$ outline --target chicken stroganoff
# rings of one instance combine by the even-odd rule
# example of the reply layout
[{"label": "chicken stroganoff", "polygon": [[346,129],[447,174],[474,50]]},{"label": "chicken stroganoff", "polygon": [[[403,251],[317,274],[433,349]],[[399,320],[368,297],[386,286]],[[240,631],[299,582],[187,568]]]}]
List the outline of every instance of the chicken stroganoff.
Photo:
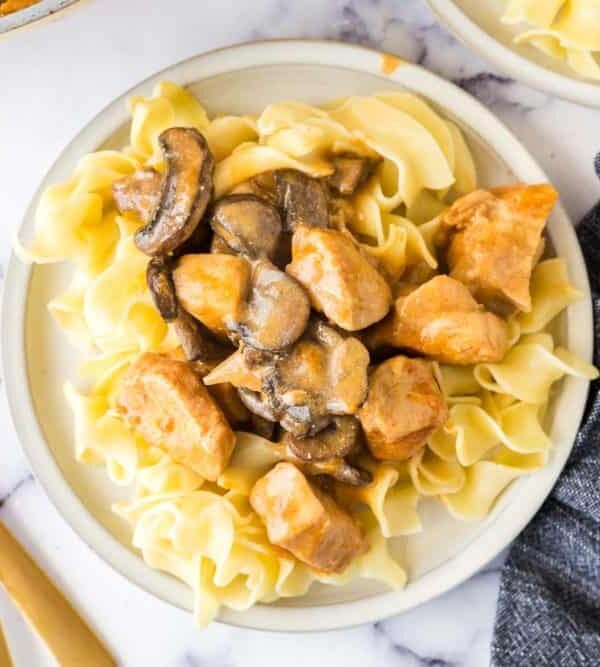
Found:
[{"label": "chicken stroganoff", "polygon": [[132,498],[113,508],[132,525],[132,542],[150,565],[186,581],[195,591],[197,622],[207,625],[223,605],[237,610],[306,592],[313,581],[339,586],[356,577],[372,577],[398,589],[406,583],[405,570],[390,554],[388,540],[420,531],[418,500],[434,496],[459,520],[481,520],[510,482],[544,465],[552,449],[542,421],[552,387],[563,375],[596,378],[596,370],[556,344],[547,325],[580,294],[569,283],[564,260],[546,256],[544,227],[558,196],[552,185],[516,183],[490,189],[477,188],[474,162],[460,129],[415,95],[398,92],[339,100],[320,108],[296,102],[272,104],[258,116],[209,116],[189,91],[162,82],[151,97],[131,99],[131,142],[123,151],[102,151],[83,157],[70,181],[48,188],[39,203],[35,242],[21,254],[36,262],[73,261],[75,268],[71,286],[48,305],[53,317],[87,356],[80,369],[82,390],[67,382],[64,392],[74,412],[76,457],[83,463],[104,465],[115,484],[132,485]]}]

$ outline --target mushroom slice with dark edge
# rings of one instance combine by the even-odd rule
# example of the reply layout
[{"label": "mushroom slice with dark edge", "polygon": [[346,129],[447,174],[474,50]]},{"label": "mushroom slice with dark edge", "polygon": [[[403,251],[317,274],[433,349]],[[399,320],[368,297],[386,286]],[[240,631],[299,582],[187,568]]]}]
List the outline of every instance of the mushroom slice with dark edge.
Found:
[{"label": "mushroom slice with dark edge", "polygon": [[260,392],[253,391],[246,388],[240,387],[238,391],[239,396],[243,404],[254,414],[266,420],[274,423],[279,421],[281,417],[281,411],[266,402]]},{"label": "mushroom slice with dark edge", "polygon": [[[245,348],[242,354],[249,377],[257,380],[253,387],[252,405],[246,402],[246,406],[253,412],[266,416],[273,421],[279,421],[282,427],[296,437],[302,438],[314,436],[330,425],[333,415],[351,415],[359,408],[367,394],[367,369],[369,362],[368,352],[359,340],[353,337],[345,337],[323,322],[313,321],[309,325],[305,334],[288,352],[253,360],[247,358],[250,348]],[[234,385],[238,374],[233,373],[225,377],[226,382],[234,375]],[[239,386],[250,388],[245,379]]]},{"label": "mushroom slice with dark edge", "polygon": [[321,180],[314,179],[299,171],[291,169],[275,170],[274,177],[280,207],[285,215],[284,222],[285,230],[292,232],[300,225],[325,228],[329,225],[328,202],[326,190]]},{"label": "mushroom slice with dark edge", "polygon": [[207,385],[222,382],[228,382],[241,389],[240,397],[250,411],[274,422],[279,422],[282,427],[296,437],[311,437],[328,427],[335,415],[353,415],[363,402],[367,394],[367,369],[369,362],[369,353],[356,337],[344,336],[322,321],[312,321],[303,337],[289,350],[276,353],[254,349],[246,344],[208,374],[204,380]]},{"label": "mushroom slice with dark edge", "polygon": [[307,325],[310,313],[310,304],[307,294],[296,280],[267,261],[259,260],[253,265],[250,294],[242,317],[231,326],[231,330],[250,346],[263,350],[281,350],[291,345],[301,337]]},{"label": "mushroom slice with dark edge", "polygon": [[228,354],[230,349],[214,339],[209,329],[184,310],[180,308],[177,317],[173,323],[177,336],[181,344],[186,357],[190,361],[219,361],[224,359]]},{"label": "mushroom slice with dark edge", "polygon": [[369,362],[369,355],[367,350],[357,338],[343,335],[327,324],[319,320],[313,320],[307,329],[305,336],[294,346],[290,352],[277,361],[274,373],[269,377],[270,383],[263,383],[265,390],[272,393],[288,406],[297,408],[305,402],[312,408],[313,418],[317,408],[321,414],[341,415],[354,414],[367,396],[367,369]]},{"label": "mushroom slice with dark edge", "polygon": [[112,186],[112,191],[115,202],[120,212],[133,212],[139,215],[142,222],[146,224],[150,221],[160,201],[163,184],[163,175],[151,168],[139,170],[130,175],[115,181]]},{"label": "mushroom slice with dark edge", "polygon": [[212,177],[214,166],[214,160],[204,137],[196,130],[192,128],[173,127],[164,131],[158,139],[167,167],[159,204],[150,222],[135,233],[135,244],[141,251],[149,255],[161,255],[171,253],[184,243],[193,233],[203,217],[212,195]]},{"label": "mushroom slice with dark edge", "polygon": [[334,172],[327,179],[328,186],[341,195],[346,196],[352,195],[370,176],[373,172],[377,163],[373,160],[358,156],[350,156],[340,155],[333,159]]},{"label": "mushroom slice with dark edge", "polygon": [[330,425],[315,436],[303,438],[298,438],[289,433],[285,433],[282,438],[282,442],[286,444],[296,456],[305,461],[321,461],[336,458],[342,458],[356,452],[360,446],[361,430],[360,424],[354,416],[347,415],[333,417]]},{"label": "mushroom slice with dark edge", "polygon": [[213,234],[211,241],[210,248],[210,254],[227,254],[234,255],[235,253],[233,249],[217,234]]},{"label": "mushroom slice with dark edge", "polygon": [[178,312],[178,303],[173,280],[171,268],[165,258],[161,257],[153,257],[147,265],[146,276],[147,285],[155,305],[161,316],[165,321],[170,322],[176,319]]},{"label": "mushroom slice with dark edge", "polygon": [[225,243],[237,253],[244,254],[253,259],[266,258],[273,260],[277,249],[282,228],[281,222],[278,211],[268,203],[252,195],[238,194],[225,197],[216,203],[211,221],[211,226],[214,232],[225,241]]},{"label": "mushroom slice with dark edge", "polygon": [[277,208],[279,205],[279,201],[274,180],[273,171],[269,171],[258,174],[247,181],[240,183],[231,190],[230,194],[247,194],[254,195]]},{"label": "mushroom slice with dark edge", "polygon": [[251,413],[250,418],[250,423],[252,431],[258,435],[268,440],[272,440],[275,430],[276,424],[255,414]]},{"label": "mushroom slice with dark edge", "polygon": [[372,476],[368,471],[357,468],[353,466],[341,457],[333,457],[321,460],[306,460],[295,453],[286,441],[282,441],[273,445],[274,454],[282,460],[293,464],[306,474],[312,476],[317,476],[326,475],[333,478],[342,483],[352,486],[364,486],[369,484],[372,480]]}]

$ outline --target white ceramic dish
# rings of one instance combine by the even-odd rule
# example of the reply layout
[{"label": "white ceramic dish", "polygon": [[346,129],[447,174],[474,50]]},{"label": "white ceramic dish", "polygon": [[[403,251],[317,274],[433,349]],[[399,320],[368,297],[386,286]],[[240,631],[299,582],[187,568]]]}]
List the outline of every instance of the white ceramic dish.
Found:
[{"label": "white ceramic dish", "polygon": [[[368,94],[385,89],[405,87],[429,99],[464,127],[475,155],[482,184],[491,185],[518,179],[535,183],[548,178],[509,131],[468,94],[419,67],[399,62],[391,75],[382,74],[382,54],[359,47],[323,42],[282,41],[246,44],[194,57],[150,78],[107,106],[64,150],[39,188],[68,178],[78,158],[100,146],[121,146],[125,141],[125,98],[131,94],[149,94],[155,82],[165,78],[190,86],[212,113],[258,111],[271,102],[294,98],[314,103],[349,94]],[[25,266],[12,256],[6,278],[2,318],[3,359],[10,406],[17,432],[36,476],[66,520],[98,554],[131,581],[160,598],[190,610],[193,596],[187,587],[170,577],[150,569],[129,546],[129,528],[110,511],[110,504],[128,493],[110,483],[102,470],[77,464],[73,456],[71,416],[60,391],[65,378],[74,376],[77,357],[48,315],[44,304],[68,282],[69,270],[60,265]],[[549,427],[555,447],[549,465],[529,478],[522,479],[507,492],[486,521],[473,525],[457,523],[434,501],[421,503],[425,533],[395,542],[394,550],[408,567],[412,580],[404,591],[390,592],[368,581],[339,588],[315,586],[307,596],[271,605],[259,605],[244,613],[224,612],[219,619],[240,626],[283,631],[323,630],[370,622],[409,609],[454,587],[486,564],[522,530],[549,493],[570,451],[584,407],[588,382],[568,377],[553,403]],[[567,260],[573,282],[586,297],[568,310],[561,327],[562,342],[585,359],[592,358],[592,322],[587,276],[573,229],[560,205],[553,214],[548,228],[552,243]],[[25,243],[32,239],[37,193],[24,220],[21,235]]]},{"label": "white ceramic dish", "polygon": [[523,26],[511,26],[502,24],[500,18],[506,5],[506,0],[427,0],[437,17],[470,48],[515,79],[553,95],[589,106],[600,106],[600,83],[595,83],[577,76],[567,65],[544,54],[532,46],[513,44],[513,38],[518,32],[522,32]]},{"label": "white ceramic dish", "polygon": [[77,0],[41,0],[41,1],[29,7],[7,15],[0,18],[0,33],[31,23],[45,17],[53,14],[69,5],[73,4]]}]

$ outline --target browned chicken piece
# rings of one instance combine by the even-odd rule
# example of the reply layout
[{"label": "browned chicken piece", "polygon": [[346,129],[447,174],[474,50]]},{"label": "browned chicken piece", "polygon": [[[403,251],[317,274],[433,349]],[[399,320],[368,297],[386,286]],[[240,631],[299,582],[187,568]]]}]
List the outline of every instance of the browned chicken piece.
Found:
[{"label": "browned chicken piece", "polygon": [[232,255],[211,253],[213,254],[193,254],[181,256],[173,272],[173,279],[178,299],[183,308],[216,334],[225,335],[230,325],[240,317],[250,287],[251,266],[244,258]]},{"label": "browned chicken piece", "polygon": [[140,356],[128,370],[122,381],[118,402],[119,408],[132,428],[138,432],[147,442],[164,450],[176,461],[188,467],[206,479],[214,482],[227,465],[235,444],[235,436],[223,413],[202,383],[200,377],[189,363],[153,353],[147,352]]},{"label": "browned chicken piece", "polygon": [[120,212],[134,212],[139,216],[143,224],[147,224],[151,219],[161,197],[163,180],[163,175],[151,168],[139,170],[132,174],[114,182],[112,186],[113,197]]},{"label": "browned chicken piece", "polygon": [[432,373],[431,364],[424,360],[397,356],[382,363],[372,374],[369,380],[369,391],[365,402],[357,414],[364,430],[368,446],[373,456],[379,460],[407,460],[422,448],[431,434],[447,422],[448,409]]},{"label": "browned chicken piece", "polygon": [[386,320],[374,327],[367,335],[367,343],[370,348],[389,347],[401,348],[425,355],[443,363],[465,365],[488,362],[493,363],[501,360],[509,347],[508,328],[506,322],[477,303],[467,288],[461,283],[445,274],[433,278],[406,296],[396,299],[392,312]]},{"label": "browned chicken piece", "polygon": [[292,250],[292,261],[285,269],[298,280],[308,291],[314,308],[323,313],[336,325],[348,331],[358,331],[382,319],[388,312],[392,299],[390,287],[382,276],[361,253],[355,243],[349,236],[335,230],[300,226],[293,235]]},{"label": "browned chicken piece", "polygon": [[327,573],[341,573],[357,557],[365,553],[369,547],[361,529],[351,515],[338,506],[333,499],[308,481],[304,475],[291,463],[284,462],[278,464],[269,472],[257,481],[251,492],[250,503],[266,526],[270,542],[289,551],[299,560],[317,570]]},{"label": "browned chicken piece", "polygon": [[440,233],[442,242],[449,235],[447,257],[451,276],[467,286],[479,302],[498,314],[505,316],[518,310],[526,312],[531,311],[530,283],[531,273],[543,250],[542,233],[549,215],[557,199],[557,192],[550,184],[530,185],[517,184],[490,190],[478,190],[457,200],[441,217]]}]

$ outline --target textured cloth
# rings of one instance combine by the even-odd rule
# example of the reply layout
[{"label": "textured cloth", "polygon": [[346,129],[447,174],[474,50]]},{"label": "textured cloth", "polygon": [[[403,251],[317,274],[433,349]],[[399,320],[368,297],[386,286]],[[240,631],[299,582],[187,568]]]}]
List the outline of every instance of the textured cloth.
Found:
[{"label": "textured cloth", "polygon": [[[492,649],[492,666],[497,667],[591,667],[600,666],[600,379],[592,383],[585,414],[570,458],[550,496],[534,519],[514,543],[502,572]],[[595,328],[595,365],[600,364],[600,203],[579,225],[577,232],[587,265],[593,296]],[[600,177],[600,154],[595,164]]]}]

